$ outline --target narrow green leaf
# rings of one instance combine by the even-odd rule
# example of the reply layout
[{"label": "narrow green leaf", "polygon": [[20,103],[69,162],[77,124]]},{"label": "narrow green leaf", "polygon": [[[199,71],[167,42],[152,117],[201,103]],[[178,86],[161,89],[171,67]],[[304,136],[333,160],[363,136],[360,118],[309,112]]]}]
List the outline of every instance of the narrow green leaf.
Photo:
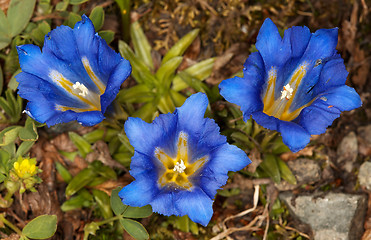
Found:
[{"label": "narrow green leaf", "polygon": [[141,27],[138,21],[136,21],[132,23],[130,28],[131,32],[131,36],[135,52],[139,59],[145,63],[150,69],[154,69],[151,53],[151,48],[150,44]]},{"label": "narrow green leaf", "polygon": [[91,168],[88,168],[81,170],[70,182],[67,186],[65,192],[66,196],[70,196],[74,194],[88,184],[96,177],[97,177],[97,173],[92,169]]},{"label": "narrow green leaf", "polygon": [[263,162],[258,166],[262,168],[264,172],[270,176],[274,182],[279,183],[281,179],[280,171],[278,166],[277,161],[275,156],[271,154],[264,154],[263,161]]},{"label": "narrow green leaf", "polygon": [[92,149],[90,144],[82,137],[76,133],[72,132],[69,132],[69,136],[71,140],[75,145],[78,149],[80,154],[84,159],[88,153],[92,152]]},{"label": "narrow green leaf", "polygon": [[199,32],[199,29],[194,29],[179,40],[167,53],[164,57],[162,61],[161,65],[164,64],[171,59],[178,56],[182,56],[183,54],[186,50],[191,44],[197,36]]},{"label": "narrow green leaf", "polygon": [[153,104],[153,102],[149,102],[142,106],[142,107],[132,114],[132,117],[138,117],[142,119],[147,122],[148,122],[152,121],[154,113],[155,113],[157,109]]},{"label": "narrow green leaf", "polygon": [[137,240],[145,240],[149,239],[149,235],[148,233],[141,223],[138,222],[130,219],[120,219],[120,222],[124,229],[133,237]]},{"label": "narrow green leaf", "polygon": [[101,38],[105,40],[107,44],[109,44],[114,40],[115,32],[111,30],[101,30],[103,31],[99,31],[98,33]]},{"label": "narrow green leaf", "polygon": [[169,94],[166,95],[162,97],[161,98],[157,106],[160,111],[160,112],[165,114],[170,112],[171,113],[175,111],[175,106],[172,99],[171,98]]},{"label": "narrow green leaf", "polygon": [[85,2],[90,1],[88,0],[70,0],[70,4],[75,5],[79,5]]},{"label": "narrow green leaf", "polygon": [[170,95],[175,105],[175,107],[179,107],[183,105],[186,99],[187,98],[178,92],[173,90],[170,90]]},{"label": "narrow green leaf", "polygon": [[37,0],[12,0],[10,3],[9,8],[7,12],[7,17],[9,25],[10,34],[11,38],[17,35],[22,32],[22,30],[26,27],[32,16],[34,9],[36,1]]},{"label": "narrow green leaf", "polygon": [[116,215],[120,215],[125,211],[128,206],[123,204],[119,196],[118,195],[119,192],[121,191],[122,187],[117,187],[116,189],[112,190],[111,194],[110,203],[112,209],[115,214]]},{"label": "narrow green leaf", "polygon": [[152,92],[152,91],[147,85],[143,84],[139,84],[137,85],[132,87],[128,89],[120,90],[120,91],[117,96],[117,100],[120,102],[137,103],[147,102],[153,100],[154,96],[155,98],[155,93]]},{"label": "narrow green leaf", "polygon": [[80,189],[82,190],[78,191],[77,196],[72,197],[66,201],[61,205],[61,210],[65,212],[68,211],[76,209],[80,209],[84,207],[91,207],[93,202],[93,197],[88,190],[84,189]]},{"label": "narrow green leaf", "polygon": [[55,162],[57,172],[58,172],[66,183],[68,183],[72,180],[72,176],[68,170],[68,169],[64,167],[61,163],[57,162]]},{"label": "narrow green leaf", "polygon": [[96,32],[101,29],[104,23],[104,19],[105,15],[103,8],[104,7],[98,6],[94,8],[93,9],[90,15],[89,16],[90,20],[92,21]]},{"label": "narrow green leaf", "polygon": [[110,199],[108,195],[104,192],[96,189],[92,189],[93,196],[101,212],[103,217],[106,219],[110,218],[114,215],[113,214],[110,207]]},{"label": "narrow green leaf", "polygon": [[26,236],[33,239],[46,239],[52,237],[56,231],[57,227],[57,216],[55,215],[42,215],[37,217],[31,221],[23,228],[22,233]]},{"label": "narrow green leaf", "polygon": [[2,183],[7,177],[4,175],[0,173],[0,183]]},{"label": "narrow green leaf", "polygon": [[181,63],[183,59],[183,57],[175,57],[170,59],[168,59],[170,60],[160,66],[155,75],[157,80],[164,85],[165,85],[165,89],[169,87],[170,87],[171,81],[172,80],[171,78],[175,73],[176,70]]},{"label": "narrow green leaf", "polygon": [[0,67],[0,95],[1,95],[3,88],[4,80],[3,76],[3,72],[1,66]]},{"label": "narrow green leaf", "polygon": [[[180,72],[184,72],[197,79],[201,81],[205,80],[207,78],[211,75],[213,69],[214,63],[216,58],[209,58],[193,65],[182,71]],[[187,86],[188,88],[187,83],[184,82],[178,74],[174,79],[173,82],[172,89],[176,91],[184,90]]]},{"label": "narrow green leaf", "polygon": [[294,175],[290,169],[287,165],[280,157],[276,156],[276,160],[281,174],[281,177],[289,183],[294,185],[297,184],[297,181]]}]

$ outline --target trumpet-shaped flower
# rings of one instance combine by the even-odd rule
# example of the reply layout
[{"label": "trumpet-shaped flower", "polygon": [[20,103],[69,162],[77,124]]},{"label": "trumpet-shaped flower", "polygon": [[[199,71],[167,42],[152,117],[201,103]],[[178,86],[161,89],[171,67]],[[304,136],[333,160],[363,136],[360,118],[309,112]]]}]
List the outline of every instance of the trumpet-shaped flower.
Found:
[{"label": "trumpet-shaped flower", "polygon": [[167,216],[174,215],[181,216],[188,215],[191,220],[206,226],[213,215],[212,203],[218,189],[225,184],[228,178],[227,171],[238,171],[251,162],[243,151],[235,146],[227,144],[225,136],[220,135],[218,125],[211,119],[203,117],[208,104],[207,96],[201,92],[188,98],[182,107],[178,108],[173,114],[163,114],[158,117],[150,124],[138,118],[129,118],[125,124],[125,131],[135,150],[131,163],[130,173],[136,180],[122,189],[119,194],[124,204],[139,207],[150,204],[153,211]]},{"label": "trumpet-shaped flower", "polygon": [[221,95],[228,101],[240,105],[245,121],[252,116],[257,123],[269,129],[278,131],[282,134],[283,141],[291,150],[295,152],[305,147],[310,142],[310,136],[324,133],[327,127],[332,124],[333,120],[339,117],[342,111],[348,111],[360,107],[362,103],[359,96],[354,89],[345,85],[348,73],[345,68],[343,60],[336,50],[338,29],[321,29],[312,34],[307,27],[293,27],[286,30],[282,39],[279,33],[278,29],[270,19],[266,19],[259,32],[256,44],[258,51],[251,54],[244,64],[244,78],[236,77],[222,81],[219,86]]},{"label": "trumpet-shaped flower", "polygon": [[45,36],[44,45],[41,52],[39,47],[30,44],[17,47],[22,72],[15,77],[19,83],[18,94],[23,98],[29,100],[25,112],[34,119],[49,126],[57,124],[76,120],[83,125],[91,126],[101,122],[104,118],[103,114],[116,96],[122,83],[131,74],[131,67],[130,63],[109,47],[105,41],[95,32],[93,24],[89,18],[83,15],[81,21],[76,23],[74,30],[67,26],[60,26]]}]

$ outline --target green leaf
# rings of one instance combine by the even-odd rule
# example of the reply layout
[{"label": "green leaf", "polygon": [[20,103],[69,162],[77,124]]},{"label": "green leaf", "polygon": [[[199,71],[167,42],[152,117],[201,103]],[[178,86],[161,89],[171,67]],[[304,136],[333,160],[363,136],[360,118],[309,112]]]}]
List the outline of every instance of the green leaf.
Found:
[{"label": "green leaf", "polygon": [[281,158],[277,156],[276,159],[281,175],[281,177],[289,183],[294,185],[297,184],[297,181],[294,175],[290,169],[287,165]]},{"label": "green leaf", "polygon": [[124,212],[123,217],[130,218],[144,218],[149,217],[152,213],[152,207],[149,205],[145,205],[147,206],[139,207],[134,207],[128,206]]},{"label": "green leaf", "polygon": [[101,38],[105,40],[107,44],[110,44],[114,39],[115,32],[111,30],[102,30],[104,31],[99,31],[98,33],[100,37],[101,35]]},{"label": "green leaf", "polygon": [[130,219],[120,219],[120,223],[127,232],[133,237],[137,240],[145,240],[149,239],[149,235],[148,233],[141,223],[138,222]]},{"label": "green leaf", "polygon": [[[214,64],[216,58],[209,58],[193,65],[182,71],[180,73],[184,72],[197,79],[200,81],[204,80],[210,76],[212,72]],[[179,74],[174,78],[172,88],[173,90],[178,91],[182,90],[188,87],[186,82],[180,78]]]},{"label": "green leaf", "polygon": [[79,5],[85,2],[90,1],[88,0],[70,0],[70,4],[75,5]]},{"label": "green leaf", "polygon": [[2,183],[7,177],[4,175],[0,173],[0,183]]},{"label": "green leaf", "polygon": [[158,106],[157,106],[160,111],[160,112],[165,114],[170,112],[171,113],[175,111],[175,106],[169,94],[166,95],[161,97],[160,102],[159,100]]},{"label": "green leaf", "polygon": [[22,142],[18,148],[16,153],[16,157],[24,156],[31,148],[34,144],[36,142],[30,141],[24,141],[26,142]]},{"label": "green leaf", "polygon": [[183,59],[183,57],[174,57],[165,63],[160,66],[155,75],[157,80],[164,85],[165,85],[165,89],[170,86],[172,78],[171,78],[175,73],[176,70],[181,63]]},{"label": "green leaf", "polygon": [[280,171],[278,166],[277,161],[275,156],[271,154],[264,154],[262,163],[260,163],[259,167],[261,167],[266,174],[271,177],[274,182],[279,183],[281,179]]},{"label": "green leaf", "polygon": [[6,128],[2,131],[0,133],[0,146],[4,146],[14,142],[17,139],[19,131],[23,128],[19,126],[12,126]]},{"label": "green leaf", "polygon": [[131,115],[133,116],[131,117],[137,117],[142,119],[147,122],[149,122],[153,120],[153,116],[157,109],[153,104],[153,102],[148,102],[150,103],[147,103]]},{"label": "green leaf", "polygon": [[57,227],[57,216],[55,215],[42,215],[37,217],[30,222],[23,228],[22,233],[28,237],[30,238],[37,239],[46,239],[52,237],[56,231]]},{"label": "green leaf", "polygon": [[8,84],[8,88],[12,89],[10,90],[16,91],[18,86],[18,82],[16,80],[15,76],[22,71],[20,70],[22,69],[18,69],[12,76]]},{"label": "green leaf", "polygon": [[69,136],[71,140],[75,145],[77,147],[80,154],[83,158],[85,158],[87,154],[93,151],[90,144],[82,137],[76,133],[74,132],[69,132]]},{"label": "green leaf", "polygon": [[104,19],[105,15],[103,8],[104,7],[98,6],[94,8],[93,9],[90,15],[89,16],[90,20],[92,21],[96,32],[101,29],[104,23]]},{"label": "green leaf", "polygon": [[[89,194],[91,198],[86,198],[86,196],[82,194],[79,194],[76,196],[72,197],[66,201],[61,205],[61,210],[65,212],[77,209],[80,209],[84,207],[91,207],[93,198],[90,193],[86,190],[86,193]],[[83,188],[82,190],[84,190]],[[80,191],[78,192],[80,193]]]},{"label": "green leaf", "polygon": [[112,209],[115,214],[116,215],[120,215],[125,211],[128,206],[123,204],[119,196],[118,195],[119,192],[121,191],[122,187],[117,187],[116,189],[112,190],[111,194],[110,203]]},{"label": "green leaf", "polygon": [[58,2],[55,8],[56,11],[66,11],[67,7],[68,7],[69,1],[63,0],[65,1]]},{"label": "green leaf", "polygon": [[72,180],[72,176],[68,170],[68,169],[64,167],[61,163],[57,162],[55,162],[57,172],[58,172],[66,183],[68,183]]},{"label": "green leaf", "polygon": [[199,32],[199,29],[195,29],[193,30],[187,34],[182,38],[167,52],[162,61],[161,65],[164,64],[171,59],[178,56],[182,56],[183,54],[186,50],[191,44],[197,36]]},{"label": "green leaf", "polygon": [[155,95],[152,91],[147,85],[143,84],[139,84],[137,85],[132,87],[128,89],[124,89],[119,92],[117,96],[117,100],[120,102],[135,103],[141,103],[150,101],[154,99]]},{"label": "green leaf", "polygon": [[175,107],[179,107],[183,105],[186,99],[187,98],[178,92],[173,90],[170,90],[170,95],[175,105]]},{"label": "green leaf", "polygon": [[93,196],[101,212],[103,217],[106,219],[111,218],[113,215],[110,205],[110,197],[104,192],[96,189],[92,189]]},{"label": "green leaf", "polygon": [[33,29],[30,34],[32,39],[37,45],[42,46],[44,42],[45,36],[45,35],[51,31],[50,25],[45,21],[44,21],[40,23],[37,28]]},{"label": "green leaf", "polygon": [[38,135],[36,126],[35,125],[34,120],[32,120],[29,116],[26,121],[25,126],[24,128],[20,129],[19,134],[19,138],[23,141],[35,141],[38,139]]},{"label": "green leaf", "polygon": [[0,67],[0,95],[1,95],[3,88],[4,81],[3,74],[1,66]]},{"label": "green leaf", "polygon": [[74,194],[88,184],[95,178],[97,177],[97,173],[92,169],[91,168],[87,168],[82,170],[70,181],[70,182],[67,186],[65,192],[65,193],[67,197],[72,195]]},{"label": "green leaf", "polygon": [[71,12],[70,12],[68,17],[67,20],[67,25],[72,28],[74,28],[74,27],[77,22],[82,20],[81,16],[75,13]]},{"label": "green leaf", "polygon": [[154,69],[151,53],[151,48],[150,44],[141,27],[138,21],[136,21],[132,23],[130,28],[132,41],[134,47],[135,53],[139,59],[145,63],[150,69]]},{"label": "green leaf", "polygon": [[36,1],[37,0],[12,0],[10,3],[9,8],[7,12],[7,17],[9,25],[10,35],[12,38],[22,32],[22,30],[26,27],[30,20],[32,16],[34,9]]}]

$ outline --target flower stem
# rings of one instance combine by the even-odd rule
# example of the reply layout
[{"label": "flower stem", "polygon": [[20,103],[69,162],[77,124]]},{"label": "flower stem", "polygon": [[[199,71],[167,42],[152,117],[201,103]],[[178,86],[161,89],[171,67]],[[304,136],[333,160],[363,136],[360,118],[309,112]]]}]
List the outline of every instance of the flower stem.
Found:
[{"label": "flower stem", "polygon": [[4,216],[4,214],[0,214],[0,221],[2,222],[14,231],[20,236],[23,236],[23,234],[21,230],[17,227],[7,220],[6,219]]}]

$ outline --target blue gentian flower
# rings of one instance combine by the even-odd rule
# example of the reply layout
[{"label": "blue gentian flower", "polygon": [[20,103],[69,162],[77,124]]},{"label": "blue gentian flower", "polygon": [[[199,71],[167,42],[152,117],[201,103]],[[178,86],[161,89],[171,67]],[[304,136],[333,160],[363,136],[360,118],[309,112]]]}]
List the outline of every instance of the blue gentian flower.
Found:
[{"label": "blue gentian flower", "polygon": [[225,80],[219,85],[221,95],[228,101],[240,106],[246,122],[251,116],[257,123],[269,129],[278,131],[282,134],[283,142],[294,152],[302,149],[310,142],[310,136],[324,133],[327,127],[332,124],[333,120],[339,117],[341,112],[351,110],[361,106],[361,99],[354,89],[345,85],[348,73],[345,68],[343,60],[335,49],[337,44],[338,34],[337,28],[331,29],[321,29],[312,34],[307,27],[299,27],[295,26],[286,30],[282,39],[277,28],[270,19],[266,19],[259,32],[256,44],[258,51],[251,54],[244,64],[244,78],[235,77]]},{"label": "blue gentian flower", "polygon": [[31,44],[23,45],[17,47],[22,72],[15,77],[19,83],[18,94],[29,101],[25,111],[28,115],[37,121],[51,126],[57,124],[76,120],[84,126],[90,126],[100,123],[104,118],[104,114],[108,105],[114,100],[123,82],[131,73],[131,67],[130,63],[109,47],[105,41],[95,32],[93,24],[89,18],[83,15],[81,21],[76,23],[74,30],[67,26],[60,26],[46,35],[42,52],[39,47]]},{"label": "blue gentian flower", "polygon": [[123,188],[119,194],[124,204],[140,207],[150,204],[154,212],[168,216],[172,215],[181,216],[188,215],[191,220],[206,226],[213,215],[212,203],[218,189],[225,184],[228,178],[227,171],[238,171],[251,162],[243,151],[235,146],[227,144],[225,136],[220,135],[218,125],[211,119],[203,117],[209,101],[204,93],[197,93],[188,98],[182,107],[176,109],[175,113],[163,114],[158,117],[150,124],[138,118],[129,118],[125,124],[125,131],[135,151],[131,161],[130,174],[136,179],[132,183]]}]

